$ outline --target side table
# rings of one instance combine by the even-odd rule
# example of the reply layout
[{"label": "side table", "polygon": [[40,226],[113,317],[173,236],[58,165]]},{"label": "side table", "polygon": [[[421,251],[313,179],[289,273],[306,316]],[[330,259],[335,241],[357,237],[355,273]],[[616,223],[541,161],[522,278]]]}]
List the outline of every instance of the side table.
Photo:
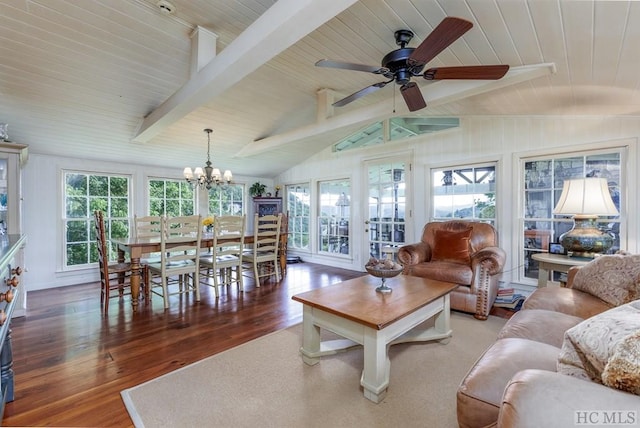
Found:
[{"label": "side table", "polygon": [[532,255],[532,259],[537,260],[539,265],[538,282],[538,288],[546,287],[548,280],[550,271],[555,271],[567,273],[572,266],[582,266],[587,264],[591,260],[571,258],[565,255],[545,253],[537,253]]}]

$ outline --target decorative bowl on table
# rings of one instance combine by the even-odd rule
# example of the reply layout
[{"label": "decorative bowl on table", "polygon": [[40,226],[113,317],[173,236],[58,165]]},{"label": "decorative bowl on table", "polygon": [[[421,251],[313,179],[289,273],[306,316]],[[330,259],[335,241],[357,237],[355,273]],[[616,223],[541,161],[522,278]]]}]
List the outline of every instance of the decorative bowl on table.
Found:
[{"label": "decorative bowl on table", "polygon": [[372,258],[365,266],[365,270],[371,275],[378,278],[381,278],[381,285],[375,289],[377,292],[388,293],[392,291],[392,289],[386,285],[386,279],[394,277],[400,274],[403,269],[401,265],[390,260],[379,261]]}]

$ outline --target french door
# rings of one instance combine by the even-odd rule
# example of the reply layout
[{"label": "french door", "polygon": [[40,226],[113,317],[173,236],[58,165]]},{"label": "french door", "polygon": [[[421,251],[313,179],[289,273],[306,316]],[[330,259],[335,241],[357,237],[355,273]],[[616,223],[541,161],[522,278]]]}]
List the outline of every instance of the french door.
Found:
[{"label": "french door", "polygon": [[367,175],[367,190],[368,196],[365,201],[364,217],[365,235],[365,250],[369,255],[364,258],[365,262],[369,257],[384,258],[383,247],[399,247],[405,243],[405,235],[408,217],[410,212],[407,206],[407,200],[410,166],[408,159],[404,158],[394,158],[364,162]]}]

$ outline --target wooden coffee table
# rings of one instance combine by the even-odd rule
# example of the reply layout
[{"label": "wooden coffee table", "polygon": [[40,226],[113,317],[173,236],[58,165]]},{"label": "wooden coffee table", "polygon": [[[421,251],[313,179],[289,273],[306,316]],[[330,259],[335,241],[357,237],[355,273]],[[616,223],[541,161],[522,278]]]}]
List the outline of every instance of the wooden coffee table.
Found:
[{"label": "wooden coffee table", "polygon": [[[303,343],[300,350],[304,363],[311,365],[317,364],[321,356],[333,354],[358,345],[364,346],[364,367],[361,379],[365,397],[378,404],[385,396],[389,382],[390,364],[387,346],[399,343],[438,340],[447,344],[452,334],[450,326],[450,305],[449,294],[458,285],[419,277],[401,275],[387,280],[387,285],[394,290],[390,293],[376,293],[375,288],[380,285],[380,279],[367,275],[330,286],[295,295],[292,299],[303,303]],[[320,342],[320,329],[332,331],[345,339]],[[435,317],[434,325],[419,326],[425,321]]]}]

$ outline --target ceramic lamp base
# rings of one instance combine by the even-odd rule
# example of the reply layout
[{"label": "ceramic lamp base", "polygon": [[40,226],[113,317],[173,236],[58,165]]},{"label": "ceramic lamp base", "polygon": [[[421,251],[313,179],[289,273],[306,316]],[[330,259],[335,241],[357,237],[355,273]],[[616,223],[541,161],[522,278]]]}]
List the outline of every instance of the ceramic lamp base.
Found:
[{"label": "ceramic lamp base", "polygon": [[604,253],[612,247],[613,243],[613,236],[598,229],[596,220],[597,216],[574,216],[574,228],[560,236],[560,241],[562,245],[567,251],[570,256],[584,258],[593,258],[600,254]]}]

